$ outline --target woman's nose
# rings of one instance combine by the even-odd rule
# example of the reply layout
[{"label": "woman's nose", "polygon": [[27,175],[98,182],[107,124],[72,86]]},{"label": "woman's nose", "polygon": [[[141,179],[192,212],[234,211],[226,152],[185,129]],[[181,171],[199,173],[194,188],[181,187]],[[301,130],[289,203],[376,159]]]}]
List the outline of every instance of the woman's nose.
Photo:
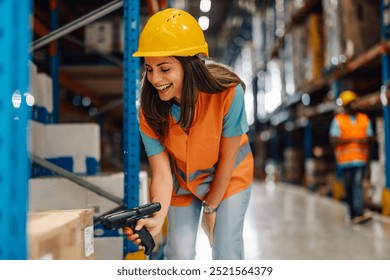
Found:
[{"label": "woman's nose", "polygon": [[155,72],[154,72],[152,73],[151,73],[149,78],[150,80],[153,84],[157,84],[161,79],[161,75]]}]

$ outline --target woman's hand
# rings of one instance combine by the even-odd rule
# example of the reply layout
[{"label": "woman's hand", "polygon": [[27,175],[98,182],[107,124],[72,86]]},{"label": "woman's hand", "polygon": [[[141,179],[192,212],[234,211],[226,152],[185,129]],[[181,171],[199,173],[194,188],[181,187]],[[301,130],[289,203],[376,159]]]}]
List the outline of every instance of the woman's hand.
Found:
[{"label": "woman's hand", "polygon": [[[164,221],[163,219],[161,222],[161,218],[160,218],[156,216],[154,216],[147,218],[138,220],[136,225],[135,227],[136,231],[140,231],[142,227],[145,227],[149,232],[153,238],[161,231]],[[132,229],[129,227],[123,227],[123,232],[127,239],[131,241],[136,245],[138,245],[139,249],[139,250],[143,250],[143,246],[141,244],[141,240],[139,237],[138,233],[134,233]]]},{"label": "woman's hand", "polygon": [[213,244],[214,238],[214,230],[216,218],[217,213],[215,212],[208,214],[203,213],[202,220],[202,228],[206,234],[209,240],[210,246],[214,245]]},{"label": "woman's hand", "polygon": [[[171,199],[173,187],[172,173],[171,171],[168,152],[164,150],[164,152],[148,157],[152,175],[149,190],[149,196],[150,202],[159,202],[161,205],[161,209],[148,218],[138,220],[135,228],[138,232],[144,226],[155,240],[160,232],[166,219]],[[143,248],[138,234],[133,232],[130,227],[125,227],[123,230],[125,237],[136,245],[139,245],[139,249],[142,250]]]}]

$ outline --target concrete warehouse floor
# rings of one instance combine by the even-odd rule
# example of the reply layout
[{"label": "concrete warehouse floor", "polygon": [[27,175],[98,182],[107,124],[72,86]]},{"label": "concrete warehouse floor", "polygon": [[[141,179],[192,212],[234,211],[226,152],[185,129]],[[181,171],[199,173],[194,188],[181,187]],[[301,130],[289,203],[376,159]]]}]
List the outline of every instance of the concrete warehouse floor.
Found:
[{"label": "concrete warehouse floor", "polygon": [[[244,229],[244,238],[246,254],[246,259],[253,260],[358,260],[369,260],[390,259],[390,217],[386,217],[376,212],[373,213],[373,219],[363,224],[353,225],[346,221],[347,208],[344,203],[310,192],[304,187],[282,183],[275,183],[271,182],[254,182],[253,184],[251,200]],[[200,229],[197,253],[197,259],[206,260],[212,258],[206,235]]]}]

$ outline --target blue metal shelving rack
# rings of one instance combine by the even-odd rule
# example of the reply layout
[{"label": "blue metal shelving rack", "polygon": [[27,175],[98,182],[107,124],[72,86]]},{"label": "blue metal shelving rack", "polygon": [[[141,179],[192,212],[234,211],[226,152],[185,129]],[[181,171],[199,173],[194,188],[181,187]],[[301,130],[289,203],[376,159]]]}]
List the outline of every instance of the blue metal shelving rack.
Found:
[{"label": "blue metal shelving rack", "polygon": [[[388,161],[390,158],[390,106],[389,101],[387,97],[387,92],[389,91],[390,79],[390,59],[388,53],[384,53],[382,56],[382,77],[381,98],[383,106],[383,112],[385,140],[385,178],[386,178],[382,201],[383,214],[390,215],[390,164]],[[381,1],[382,12],[382,16],[381,20],[382,24],[381,29],[381,34],[382,40],[390,40],[390,19],[384,15],[390,15],[390,1],[386,0]]]},{"label": "blue metal shelving rack", "polygon": [[[60,41],[58,40],[51,43],[50,48],[50,75],[52,79],[52,83],[53,87],[52,86],[53,96],[53,110],[52,115],[48,120],[48,122],[53,123],[58,123],[59,117],[59,72],[60,60],[59,47]],[[56,30],[59,26],[59,5],[58,0],[50,0],[50,24],[51,30]]]},{"label": "blue metal shelving rack", "polygon": [[[139,77],[139,71],[140,63],[139,58],[135,58],[130,55],[137,50],[138,43],[139,31],[140,5],[139,0],[124,0],[124,26],[125,30],[124,47],[124,120],[123,134],[124,152],[124,171],[125,179],[124,186],[125,190],[124,195],[124,207],[128,209],[139,205],[139,182],[140,160],[140,150],[139,127],[137,117],[137,108]],[[138,250],[135,245],[124,238],[124,257],[126,258],[127,254]]]},{"label": "blue metal shelving rack", "polygon": [[[0,186],[0,225],[2,229],[0,233],[0,259],[27,259],[27,240],[26,235],[29,170],[26,139],[30,109],[26,104],[25,97],[29,84],[29,73],[28,62],[30,57],[28,52],[31,32],[28,21],[32,8],[32,0],[17,1],[11,0],[0,1],[0,47],[2,51],[0,55],[0,82],[3,92],[0,96],[0,117],[2,121],[0,128]],[[138,130],[137,107],[139,76],[139,59],[130,57],[138,46],[140,3],[136,0],[123,0],[125,32],[124,74],[124,153],[125,195],[123,203],[125,208],[136,207],[139,203],[140,142]],[[137,250],[136,246],[124,239],[124,256]],[[58,64],[53,66],[54,71],[58,68]],[[13,98],[15,103],[11,103]]]},{"label": "blue metal shelving rack", "polygon": [[[140,14],[140,4],[138,0],[125,0],[121,1],[117,0],[107,4],[110,11],[114,10],[123,5],[125,46],[123,66],[124,70],[123,79],[124,92],[123,139],[124,184],[124,192],[123,209],[139,206],[139,183],[140,161],[140,148],[139,129],[137,117],[138,111],[137,107],[139,76],[139,58],[134,58],[130,55],[135,52],[138,45]],[[53,36],[48,38],[45,43],[58,38],[62,35],[69,33],[73,26],[68,25],[67,32],[64,27],[58,28],[58,12],[57,7],[53,5],[51,13],[54,32]],[[59,54],[53,51],[51,59],[51,73],[53,76],[53,89],[58,88],[58,80]],[[123,255],[125,259],[129,254],[138,251],[138,247],[124,238]],[[105,232],[99,237],[106,236],[118,236],[119,232],[107,232],[99,225],[95,227]],[[54,103],[53,116],[53,121],[56,122],[58,112],[55,111],[58,105],[56,96],[53,96]],[[89,21],[94,15],[89,14],[84,18]],[[103,7],[98,10],[100,15],[105,14]],[[37,46],[44,44],[38,41]],[[56,3],[57,1],[51,2]]]},{"label": "blue metal shelving rack", "polygon": [[4,0],[0,2],[0,83],[1,87],[0,100],[0,117],[1,121],[0,130],[0,243],[0,259],[27,259],[27,240],[26,236],[27,218],[27,207],[28,179],[29,175],[28,166],[28,158],[26,148],[26,132],[29,109],[26,103],[26,93],[28,89],[29,81],[28,59],[29,61],[28,47],[30,40],[30,31],[29,20],[32,9],[31,2],[27,0],[22,1]]}]

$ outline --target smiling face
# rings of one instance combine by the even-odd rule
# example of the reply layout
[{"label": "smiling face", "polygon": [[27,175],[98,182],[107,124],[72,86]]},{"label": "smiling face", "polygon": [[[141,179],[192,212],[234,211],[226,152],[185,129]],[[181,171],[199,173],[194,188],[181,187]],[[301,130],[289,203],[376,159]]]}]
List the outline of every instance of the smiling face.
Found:
[{"label": "smiling face", "polygon": [[147,78],[150,83],[154,86],[158,93],[161,100],[164,101],[168,101],[174,98],[176,102],[180,102],[183,86],[184,71],[182,66],[178,60],[173,57],[145,57],[145,65],[147,74]]}]

